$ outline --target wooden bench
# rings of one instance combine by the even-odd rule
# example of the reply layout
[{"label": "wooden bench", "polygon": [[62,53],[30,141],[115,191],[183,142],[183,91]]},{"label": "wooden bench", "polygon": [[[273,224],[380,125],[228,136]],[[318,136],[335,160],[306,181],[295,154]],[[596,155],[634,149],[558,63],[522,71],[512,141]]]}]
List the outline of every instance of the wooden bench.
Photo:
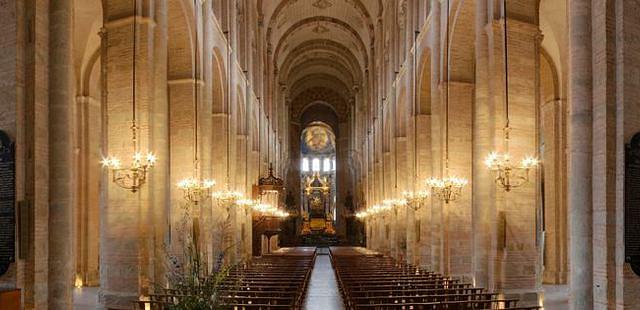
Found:
[{"label": "wooden bench", "polygon": [[525,310],[539,309],[539,307],[520,307],[517,299],[503,299],[498,292],[489,292],[483,288],[475,287],[471,284],[436,273],[419,267],[404,263],[368,250],[364,250],[360,248],[332,247],[330,252],[335,272],[347,309],[417,309],[440,310],[501,309],[518,309]]},{"label": "wooden bench", "polygon": [[[308,248],[301,252],[293,250],[254,258],[249,262],[232,268],[222,282],[218,284],[216,300],[224,309],[299,309],[305,296],[307,285],[315,260],[315,250],[311,251]],[[165,289],[149,296],[149,301],[135,301],[133,309],[143,309],[147,307],[153,310],[165,310],[169,305],[177,303],[181,300],[202,294],[182,290],[170,289]]]}]

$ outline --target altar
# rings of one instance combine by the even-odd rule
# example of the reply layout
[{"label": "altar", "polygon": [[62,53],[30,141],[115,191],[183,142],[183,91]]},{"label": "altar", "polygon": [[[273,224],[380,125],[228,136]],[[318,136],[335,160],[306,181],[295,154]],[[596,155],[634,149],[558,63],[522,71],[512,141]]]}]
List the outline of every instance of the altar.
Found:
[{"label": "altar", "polygon": [[302,234],[323,233],[332,235],[336,233],[333,223],[334,205],[333,200],[331,179],[328,175],[321,176],[320,172],[316,172],[306,178],[304,190],[303,211],[303,221]]}]

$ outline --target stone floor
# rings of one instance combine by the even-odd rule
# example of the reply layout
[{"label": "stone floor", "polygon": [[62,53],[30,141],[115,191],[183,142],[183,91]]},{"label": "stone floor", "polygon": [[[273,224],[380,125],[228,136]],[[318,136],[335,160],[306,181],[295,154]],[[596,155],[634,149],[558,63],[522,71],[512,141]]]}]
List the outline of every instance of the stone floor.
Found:
[{"label": "stone floor", "polygon": [[307,294],[305,301],[304,309],[309,310],[336,310],[345,309],[343,303],[339,290],[338,285],[331,263],[329,256],[325,254],[321,254],[316,257],[316,260],[309,284]]}]

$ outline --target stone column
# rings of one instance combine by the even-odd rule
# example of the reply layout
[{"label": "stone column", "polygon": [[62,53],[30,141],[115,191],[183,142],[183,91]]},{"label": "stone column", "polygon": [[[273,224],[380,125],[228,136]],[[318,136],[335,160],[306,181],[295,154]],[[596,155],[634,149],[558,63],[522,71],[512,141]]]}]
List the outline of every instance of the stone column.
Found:
[{"label": "stone column", "polygon": [[351,177],[349,171],[349,142],[351,134],[348,120],[344,119],[339,122],[338,127],[339,136],[337,136],[336,147],[336,164],[342,167],[336,171],[337,190],[336,195],[336,217],[337,221],[335,229],[338,235],[344,236],[346,233],[346,220],[344,206],[344,201],[348,191],[353,192],[350,182]]},{"label": "stone column", "polygon": [[102,125],[101,100],[88,96],[79,96],[75,98],[77,110],[76,117],[79,131],[77,137],[79,152],[77,166],[78,167],[76,185],[74,192],[77,202],[77,208],[74,215],[76,220],[74,238],[76,243],[75,260],[76,277],[80,278],[85,286],[99,286],[99,205],[100,199],[102,168],[100,161],[102,157],[101,149]]},{"label": "stone column", "polygon": [[[449,115],[448,119],[449,133],[449,175],[466,178],[470,183],[462,190],[462,194],[458,199],[447,204],[443,204],[443,212],[445,235],[448,235],[448,250],[445,243],[445,251],[449,274],[463,277],[472,278],[473,239],[472,232],[472,181],[473,160],[472,153],[472,109],[474,84],[465,82],[449,81]],[[446,91],[445,82],[440,91]],[[443,130],[448,126],[443,123]],[[446,111],[442,111],[443,119]]]},{"label": "stone column", "polygon": [[[166,68],[162,64],[166,59],[166,37],[157,36],[155,30],[163,31],[167,25],[162,13],[166,11],[166,1],[155,1],[153,6],[139,4],[138,15],[134,24],[133,8],[130,1],[109,0],[104,3],[105,17],[105,28],[103,38],[103,70],[106,113],[106,135],[105,154],[120,158],[124,167],[130,166],[134,149],[131,140],[132,92],[133,26],[137,26],[136,79],[136,95],[139,150],[144,153],[151,151],[157,154],[158,160],[155,167],[149,172],[147,182],[136,194],[119,187],[111,181],[111,173],[105,172],[105,199],[102,204],[100,217],[101,287],[99,298],[101,306],[111,309],[130,309],[132,300],[151,292],[154,284],[162,284],[164,257],[162,246],[166,241],[165,236],[168,186],[167,171],[169,161],[167,122],[168,109],[165,92],[159,91],[166,87]],[[157,21],[147,16],[150,12],[143,9],[158,8]]]},{"label": "stone column", "polygon": [[[214,113],[211,117],[212,126],[210,135],[212,140],[211,159],[212,173],[211,177],[216,181],[215,191],[226,189],[227,175],[227,136],[228,116],[226,112],[221,111],[217,113]],[[208,245],[212,248],[212,257],[214,261],[220,256],[225,248],[224,244],[223,235],[220,231],[220,227],[222,227],[226,214],[224,210],[218,206],[216,202],[212,200],[211,203],[212,208],[211,210],[212,226],[211,233],[213,234],[210,238],[212,244]]]},{"label": "stone column", "polygon": [[[492,77],[490,71],[489,48],[490,44],[489,37],[493,32],[487,13],[487,1],[476,1],[476,16],[475,63],[476,67],[474,108],[473,121],[473,152],[475,156],[473,163],[473,177],[474,181],[472,185],[473,197],[473,233],[474,239],[473,262],[475,282],[478,286],[489,287],[489,275],[491,271],[490,265],[492,261],[489,254],[495,251],[491,247],[496,210],[495,201],[495,188],[492,174],[486,167],[482,159],[492,151],[494,138],[495,117],[490,98],[490,81]],[[495,46],[500,42],[492,41]]]},{"label": "stone column", "polygon": [[[447,17],[442,13],[440,0],[431,0],[431,5],[433,21],[428,34],[432,43],[432,48],[430,64],[431,84],[431,111],[432,115],[429,130],[424,132],[430,132],[431,142],[427,147],[430,149],[431,157],[432,176],[435,177],[441,176],[442,170],[442,123],[440,119],[442,116],[442,103],[440,91],[440,82],[442,81],[441,70],[441,26],[443,19]],[[430,240],[431,244],[431,265],[434,271],[443,272],[442,237],[442,204],[436,197],[431,197],[431,207],[429,212],[431,212],[431,224],[428,229],[431,236]]]},{"label": "stone column", "polygon": [[568,151],[568,187],[569,249],[569,260],[570,308],[575,310],[593,308],[593,273],[592,222],[592,139],[592,72],[591,1],[585,0],[568,0],[569,38],[569,115],[568,124],[569,128]]},{"label": "stone column", "polygon": [[[623,212],[624,202],[624,195],[619,195],[624,184],[617,184],[615,172],[618,165],[624,165],[624,158],[618,163],[617,155],[624,147],[616,144],[626,142],[621,135],[623,126],[616,121],[617,117],[632,115],[633,122],[637,122],[638,114],[629,114],[632,110],[621,111],[620,98],[636,97],[636,92],[624,94],[620,91],[623,87],[625,81],[633,81],[635,77],[628,80],[622,77],[624,70],[630,67],[637,71],[638,65],[634,62],[622,64],[622,60],[629,55],[629,50],[637,50],[638,45],[635,39],[621,41],[621,30],[638,29],[638,3],[632,4],[628,1],[622,1],[618,4],[613,1],[592,1],[591,31],[592,71],[592,159],[592,210],[593,285],[593,305],[595,309],[613,308],[623,288],[631,287],[632,281],[622,284],[623,280],[617,276],[623,272],[616,269],[625,256],[617,254],[621,245],[616,242],[617,235],[625,235],[619,227],[624,226]],[[629,297],[625,308],[632,308],[638,306]],[[630,18],[625,18],[624,13],[628,11],[637,13]],[[618,19],[622,19],[626,22],[621,26]],[[630,49],[625,51],[617,50],[624,48]]]},{"label": "stone column", "polygon": [[195,177],[194,162],[194,85],[194,78],[183,78],[167,80],[168,90],[169,112],[171,116],[169,120],[170,162],[169,166],[170,176],[169,182],[170,186],[169,190],[171,199],[170,215],[171,234],[170,249],[173,254],[179,257],[183,257],[183,243],[181,242],[191,230],[188,224],[183,226],[183,219],[188,202],[184,199],[182,190],[175,185],[185,178]]},{"label": "stone column", "polygon": [[49,204],[49,267],[48,290],[49,309],[68,309],[72,307],[72,287],[74,272],[74,256],[70,255],[73,251],[73,219],[75,204],[74,194],[76,161],[74,150],[75,145],[73,127],[76,123],[74,117],[74,84],[72,59],[73,49],[73,13],[72,1],[66,0],[52,2],[50,8],[50,19],[49,56],[50,61],[49,82],[49,172],[50,189]]},{"label": "stone column", "polygon": [[[417,144],[416,148],[417,164],[416,170],[417,179],[414,191],[425,190],[429,190],[425,182],[430,177],[433,175],[432,165],[433,161],[432,147],[431,124],[432,115],[422,114],[415,116],[417,129]],[[432,222],[433,204],[431,198],[422,203],[422,208],[415,213],[415,217],[419,223],[416,223],[416,229],[420,229],[417,235],[419,248],[419,259],[420,265],[425,267],[430,270],[434,270],[432,257],[433,253],[433,247],[431,229],[432,225],[436,225]]]},{"label": "stone column", "polygon": [[155,0],[152,5],[146,5],[154,8],[155,26],[149,27],[153,32],[153,48],[149,50],[149,55],[153,60],[153,77],[152,93],[153,98],[149,103],[149,114],[151,119],[149,127],[150,142],[151,148],[158,157],[159,161],[154,168],[153,175],[149,181],[150,195],[150,204],[149,223],[153,225],[148,230],[153,236],[151,241],[147,243],[148,252],[152,261],[148,267],[149,274],[153,276],[151,285],[161,285],[166,282],[165,273],[165,266],[166,253],[165,246],[169,241],[169,224],[168,217],[170,205],[169,188],[176,185],[169,183],[169,122],[168,85],[167,81],[168,71],[167,59],[168,55],[168,8],[167,0]]},{"label": "stone column", "polygon": [[[496,265],[503,273],[494,282],[498,289],[505,289],[505,293],[512,293],[524,303],[538,304],[537,292],[539,288],[539,254],[536,236],[538,227],[540,189],[537,169],[533,169],[529,174],[529,182],[508,192],[496,186],[499,225],[501,221],[503,227],[498,226],[501,233],[497,239],[505,242],[497,247]],[[507,21],[508,25],[509,95],[510,140],[509,151],[514,161],[518,161],[527,156],[537,156],[539,145],[538,133],[539,79],[540,34],[538,25],[509,16]],[[504,150],[504,139],[502,129],[504,125],[504,95],[497,91],[494,95],[495,123],[503,126],[496,128],[494,149]],[[504,49],[499,49],[494,56],[496,67],[495,71],[504,76]],[[504,38],[503,20],[493,25],[495,37]],[[504,41],[498,39],[493,42],[500,42],[504,45]],[[502,35],[497,35],[501,31]]]},{"label": "stone column", "polygon": [[563,166],[565,167],[563,124],[563,117],[565,110],[565,101],[558,99],[542,103],[540,109],[540,123],[545,146],[541,158],[543,164],[541,168],[544,169],[544,217],[545,221],[544,236],[544,271],[542,275],[543,282],[559,284],[566,283],[567,277],[567,226],[565,194]]}]

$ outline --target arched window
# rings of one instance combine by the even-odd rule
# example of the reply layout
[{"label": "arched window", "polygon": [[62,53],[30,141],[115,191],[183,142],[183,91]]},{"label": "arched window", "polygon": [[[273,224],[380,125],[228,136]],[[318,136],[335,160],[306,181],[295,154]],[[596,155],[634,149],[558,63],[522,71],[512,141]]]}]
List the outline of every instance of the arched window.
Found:
[{"label": "arched window", "polygon": [[317,158],[313,158],[312,163],[312,171],[317,172],[321,171],[320,170],[320,160]]},{"label": "arched window", "polygon": [[309,162],[308,158],[304,157],[302,160],[301,166],[301,170],[304,172],[308,172],[309,170]]}]

